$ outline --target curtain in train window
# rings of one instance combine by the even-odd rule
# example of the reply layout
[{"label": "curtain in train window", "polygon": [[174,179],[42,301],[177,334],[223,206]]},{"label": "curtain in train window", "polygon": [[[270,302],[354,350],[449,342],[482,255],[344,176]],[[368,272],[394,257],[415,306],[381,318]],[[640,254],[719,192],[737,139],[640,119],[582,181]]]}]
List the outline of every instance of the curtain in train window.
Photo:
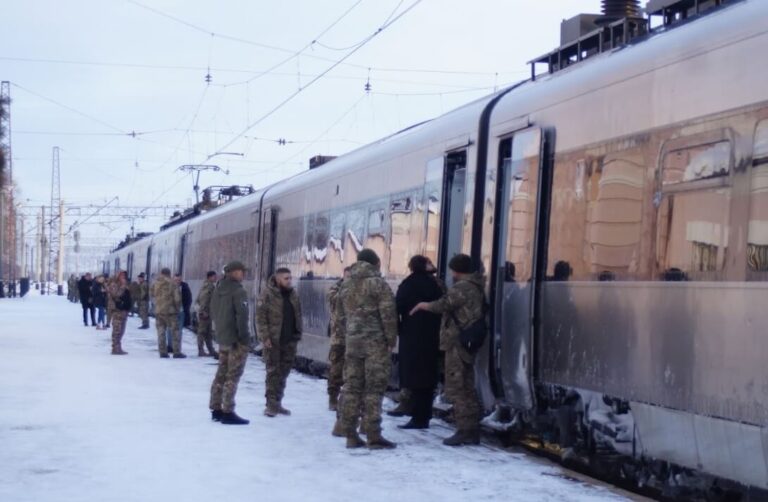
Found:
[{"label": "curtain in train window", "polygon": [[750,213],[748,227],[747,261],[751,280],[768,280],[768,120],[763,120],[756,126],[753,155],[753,163],[751,177],[750,202]]},{"label": "curtain in train window", "polygon": [[344,252],[345,248],[346,214],[343,210],[337,210],[331,213],[327,255],[326,259],[327,267],[327,274],[331,277],[341,277],[344,269],[346,265]]},{"label": "curtain in train window", "polygon": [[720,141],[711,144],[694,146],[671,151],[665,155],[662,172],[663,176],[663,185],[668,185],[728,175],[730,168],[731,147],[729,141]]},{"label": "curtain in train window", "polygon": [[329,213],[322,213],[315,216],[315,223],[314,240],[311,252],[312,256],[314,277],[321,278],[326,276],[326,259],[328,252],[328,247],[330,227],[330,220]]},{"label": "curtain in train window", "polygon": [[[362,208],[350,209],[347,215],[347,238],[349,239],[351,247],[350,252],[355,254],[363,249],[366,239],[366,229],[367,211]],[[355,261],[355,256],[350,256],[349,265]]]},{"label": "curtain in train window", "polygon": [[388,218],[389,214],[386,202],[377,203],[370,205],[368,211],[367,226],[367,238],[365,243],[365,247],[374,250],[380,258],[382,263],[382,273],[385,274],[388,272],[387,262],[388,258]]}]

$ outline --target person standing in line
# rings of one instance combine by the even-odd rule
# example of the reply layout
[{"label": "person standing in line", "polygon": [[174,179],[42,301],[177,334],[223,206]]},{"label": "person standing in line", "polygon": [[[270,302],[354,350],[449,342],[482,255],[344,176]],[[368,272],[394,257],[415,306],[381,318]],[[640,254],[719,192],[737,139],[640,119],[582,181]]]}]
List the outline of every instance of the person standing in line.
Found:
[{"label": "person standing in line", "polygon": [[112,322],[112,355],[125,355],[128,353],[123,350],[121,344],[125,331],[127,317],[132,307],[133,303],[126,271],[120,270],[108,290],[108,295],[112,300],[115,306]]},{"label": "person standing in line", "polygon": [[257,304],[256,312],[257,334],[263,346],[263,356],[266,367],[266,406],[264,414],[269,417],[274,417],[279,414],[290,415],[290,411],[282,406],[286,382],[296,356],[297,345],[301,338],[302,330],[302,313],[298,295],[292,285],[291,270],[280,267],[270,279]]},{"label": "person standing in line", "polygon": [[329,323],[330,344],[329,355],[329,364],[327,388],[329,399],[329,411],[336,411],[338,410],[339,397],[343,383],[343,373],[345,349],[344,342],[344,328],[338,325],[335,311],[338,292],[344,280],[349,277],[350,266],[344,269],[343,277],[331,287],[328,294],[330,318]]},{"label": "person standing in line", "polygon": [[438,381],[440,316],[430,312],[423,311],[411,316],[410,312],[419,302],[431,302],[439,299],[444,293],[428,269],[428,259],[424,256],[416,255],[408,262],[411,273],[399,286],[396,296],[396,302],[399,319],[399,348],[398,353],[400,386],[410,390],[412,410],[412,417],[410,421],[398,427],[405,429],[427,429],[432,415],[432,407],[435,389]]},{"label": "person standing in line", "polygon": [[235,414],[235,397],[240,378],[243,374],[249,351],[250,343],[248,296],[242,284],[247,269],[242,262],[232,261],[225,268],[225,276],[214,289],[210,304],[210,311],[215,329],[215,337],[220,349],[218,368],[211,386],[209,406],[212,420],[228,425],[246,425],[250,421]]},{"label": "person standing in line", "polygon": [[73,303],[77,301],[76,296],[77,284],[77,280],[75,274],[71,274],[67,281],[68,291],[68,300]]},{"label": "person standing in line", "polygon": [[[218,354],[213,345],[212,328],[210,305],[218,277],[216,271],[209,271],[196,299],[198,320],[197,331],[198,357],[205,357],[210,356],[218,360]],[[208,348],[208,353],[205,352],[204,345]]]},{"label": "person standing in line", "polygon": [[104,330],[106,300],[107,292],[104,285],[104,280],[103,276],[98,276],[94,281],[92,288],[92,292],[93,304],[97,312],[97,324],[96,329],[100,330]]},{"label": "person standing in line", "polygon": [[382,400],[387,387],[391,366],[390,354],[397,342],[397,315],[394,298],[391,289],[380,273],[380,259],[372,249],[364,249],[357,255],[357,261],[350,270],[350,278],[343,283],[339,291],[336,306],[337,321],[345,327],[344,399],[342,409],[342,423],[347,437],[346,448],[359,448],[367,445],[358,435],[357,429],[362,409],[368,449],[393,449],[395,444],[385,439],[381,433]]},{"label": "person standing in line", "polygon": [[136,300],[138,307],[138,312],[142,323],[139,329],[149,329],[149,286],[146,280],[146,274],[143,272],[138,275],[138,296]]},{"label": "person standing in line", "polygon": [[155,281],[151,289],[154,302],[159,356],[164,359],[169,357],[168,344],[166,338],[166,332],[170,330],[173,344],[173,358],[183,358],[187,356],[181,352],[181,340],[179,335],[178,316],[181,306],[181,297],[180,288],[172,281],[170,269],[163,268],[160,275]]},{"label": "person standing in line", "polygon": [[90,273],[86,273],[78,282],[77,287],[83,312],[83,321],[85,326],[88,327],[88,313],[90,312],[91,325],[96,326],[95,313],[92,298],[92,294],[91,290],[93,283],[92,277]]},{"label": "person standing in line", "polygon": [[[107,315],[105,328],[110,328],[112,319],[115,309],[115,305],[113,300],[111,296],[107,293]],[[109,276],[105,274],[105,287],[108,292],[114,283],[117,279],[116,276]]]},{"label": "person standing in line", "polygon": [[180,288],[182,301],[182,310],[180,313],[180,319],[179,324],[181,328],[189,328],[191,325],[191,307],[193,300],[191,290],[188,284],[182,278],[182,274],[176,274],[175,279],[176,282]]},{"label": "person standing in line", "polygon": [[433,302],[420,302],[409,312],[412,316],[423,310],[442,315],[440,338],[440,347],[445,353],[445,394],[453,402],[454,416],[457,427],[456,433],[442,442],[450,446],[478,444],[480,439],[480,406],[475,384],[474,373],[475,355],[465,350],[460,341],[460,332],[484,316],[485,298],[484,294],[485,280],[481,273],[474,270],[471,258],[464,254],[458,254],[450,260],[449,265],[454,281],[453,285],[443,297]]}]

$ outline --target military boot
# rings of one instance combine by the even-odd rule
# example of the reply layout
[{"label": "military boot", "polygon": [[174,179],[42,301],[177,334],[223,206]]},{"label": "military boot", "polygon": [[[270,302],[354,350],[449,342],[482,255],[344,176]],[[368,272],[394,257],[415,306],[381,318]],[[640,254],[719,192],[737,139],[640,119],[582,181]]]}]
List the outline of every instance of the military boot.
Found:
[{"label": "military boot", "polygon": [[480,443],[480,435],[478,429],[470,430],[466,430],[458,429],[454,435],[443,440],[443,444],[449,446],[476,445]]},{"label": "military boot", "polygon": [[332,432],[332,436],[337,437],[345,437],[345,435],[343,427],[341,421],[337,420],[336,419]]},{"label": "military boot", "polygon": [[276,409],[278,413],[282,415],[289,416],[291,415],[291,411],[283,407],[281,403],[277,403],[277,405]]},{"label": "military boot", "polygon": [[373,450],[384,449],[392,449],[396,448],[396,444],[386,439],[382,436],[380,432],[375,433],[369,433],[367,436],[367,444],[368,448]]},{"label": "military boot", "polygon": [[149,323],[144,323],[137,329],[143,329],[141,330],[148,329],[150,328]]},{"label": "military boot", "polygon": [[360,448],[366,446],[366,443],[354,432],[347,435],[346,448],[353,449]]},{"label": "military boot", "polygon": [[223,413],[222,410],[218,409],[214,409],[212,410],[211,411],[211,420],[214,421],[221,421],[221,417]]},{"label": "military boot", "polygon": [[407,401],[401,400],[396,408],[392,410],[386,412],[388,416],[397,417],[402,417],[407,415],[411,415],[411,407]]},{"label": "military boot", "polygon": [[204,342],[202,338],[203,337],[198,337],[197,343],[198,349],[198,357],[207,357],[207,355],[204,349]]},{"label": "military boot", "polygon": [[240,417],[234,412],[221,412],[219,423],[227,425],[245,425],[249,424],[249,420]]},{"label": "military boot", "polygon": [[271,418],[275,417],[280,413],[277,404],[273,402],[268,401],[264,411],[264,415]]},{"label": "military boot", "polygon": [[332,411],[336,412],[338,409],[338,393],[332,392],[333,393],[329,393],[329,410]]},{"label": "military boot", "polygon": [[175,353],[173,354],[173,358],[177,358],[179,359],[188,357],[186,355],[180,352],[179,353]]}]

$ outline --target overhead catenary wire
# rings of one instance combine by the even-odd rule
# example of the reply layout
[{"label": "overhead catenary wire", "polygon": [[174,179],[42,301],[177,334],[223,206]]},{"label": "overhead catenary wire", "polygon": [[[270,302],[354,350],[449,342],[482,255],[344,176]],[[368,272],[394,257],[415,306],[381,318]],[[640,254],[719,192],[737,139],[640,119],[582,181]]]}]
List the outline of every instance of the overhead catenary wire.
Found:
[{"label": "overhead catenary wire", "polygon": [[254,127],[270,117],[302,92],[318,81],[323,77],[341,64],[378,35],[400,19],[418,5],[423,0],[416,0],[399,14],[387,23],[381,26],[372,34],[357,46],[327,68],[317,76],[311,80],[303,87],[294,92],[280,102],[249,125],[227,143],[219,147],[220,151],[229,147]]}]

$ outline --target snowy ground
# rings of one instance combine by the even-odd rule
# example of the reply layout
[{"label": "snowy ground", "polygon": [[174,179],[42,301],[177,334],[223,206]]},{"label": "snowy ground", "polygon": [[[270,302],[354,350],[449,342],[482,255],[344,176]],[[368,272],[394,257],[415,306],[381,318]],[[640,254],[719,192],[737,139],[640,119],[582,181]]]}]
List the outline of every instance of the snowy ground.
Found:
[{"label": "snowy ground", "polygon": [[326,500],[405,501],[501,500],[550,501],[625,500],[616,490],[565,478],[559,468],[526,455],[486,446],[452,449],[439,442],[452,431],[439,421],[428,431],[401,431],[395,427],[402,419],[385,418],[384,435],[399,444],[395,451],[348,451],[343,440],[329,435],[335,417],[326,409],[325,381],[298,374],[291,375],[284,404],[294,412],[291,417],[269,419],[262,415],[264,366],[258,358],[250,357],[238,394],[238,412],[252,421],[247,427],[228,427],[211,422],[207,408],[209,385],[216,368],[212,359],[197,359],[191,332],[184,333],[186,360],[158,359],[154,330],[137,330],[138,318],[130,318],[124,346],[129,356],[110,356],[110,334],[82,326],[80,308],[61,297],[32,296],[0,301],[0,501],[156,501],[172,499],[185,502]]}]

